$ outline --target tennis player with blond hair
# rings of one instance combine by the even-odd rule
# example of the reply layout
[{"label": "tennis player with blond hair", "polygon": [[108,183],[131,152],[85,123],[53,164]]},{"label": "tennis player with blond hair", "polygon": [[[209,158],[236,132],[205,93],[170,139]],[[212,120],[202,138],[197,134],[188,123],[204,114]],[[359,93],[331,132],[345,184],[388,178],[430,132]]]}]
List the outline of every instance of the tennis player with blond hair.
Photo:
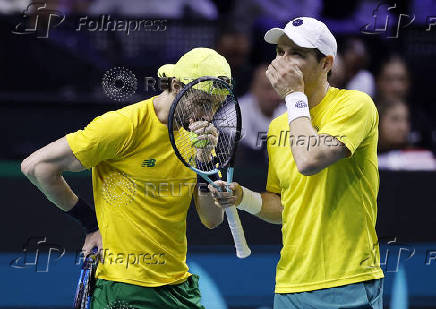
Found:
[{"label": "tennis player with blond hair", "polygon": [[[36,151],[22,162],[21,171],[59,208],[82,224],[87,232],[83,249],[88,254],[96,245],[100,251],[100,261],[96,274],[97,281],[90,308],[96,309],[111,308],[118,304],[130,308],[202,308],[197,276],[189,273],[186,263],[187,244],[186,233],[186,216],[192,197],[202,223],[209,228],[217,227],[223,220],[223,210],[215,206],[213,199],[207,191],[200,195],[195,172],[183,165],[176,156],[169,140],[167,122],[170,106],[183,85],[202,76],[226,77],[231,79],[231,71],[226,59],[213,50],[205,48],[196,48],[187,53],[174,65],[164,65],[157,74],[168,81],[168,87],[157,96],[103,115],[96,118],[82,130],[70,134]],[[95,212],[79,197],[73,192],[62,176],[63,171],[77,172],[91,168],[95,208]],[[191,131],[212,146],[217,144],[216,132],[210,122],[202,120],[202,115],[190,115]],[[202,153],[212,151],[213,147],[199,149]]]},{"label": "tennis player with blond hair", "polygon": [[[340,308],[371,308],[382,309],[383,272],[380,267],[379,246],[375,228],[377,212],[377,197],[379,182],[377,161],[378,113],[371,98],[364,92],[334,88],[329,85],[327,77],[333,65],[337,50],[336,40],[325,24],[313,18],[301,17],[290,21],[284,29],[276,28],[269,30],[265,35],[265,41],[276,45],[277,55],[266,70],[266,75],[279,95],[286,100],[287,112],[272,121],[269,128],[267,140],[269,163],[266,192],[256,193],[236,183],[230,185],[234,193],[221,193],[209,185],[218,205],[225,207],[233,205],[271,223],[282,224],[283,244],[280,260],[277,264],[274,309],[297,308],[335,309]],[[222,186],[225,182],[216,182]]]}]

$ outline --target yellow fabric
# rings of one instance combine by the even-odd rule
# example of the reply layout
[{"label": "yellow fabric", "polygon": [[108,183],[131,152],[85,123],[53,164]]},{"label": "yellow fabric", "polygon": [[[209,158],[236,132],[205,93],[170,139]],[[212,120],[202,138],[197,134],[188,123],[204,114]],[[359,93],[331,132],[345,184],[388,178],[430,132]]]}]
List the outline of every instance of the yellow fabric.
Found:
[{"label": "yellow fabric", "polygon": [[186,238],[186,216],[196,182],[196,174],[181,163],[175,155],[169,140],[167,126],[159,122],[154,110],[152,98],[106,114],[96,118],[84,129],[67,135],[67,140],[75,156],[87,168],[92,167],[92,178],[95,207],[103,243],[105,262],[98,265],[97,278],[150,287],[180,283],[190,276],[186,262],[187,243]]},{"label": "yellow fabric", "polygon": [[267,184],[267,191],[281,194],[281,202],[284,207],[282,232],[283,236],[283,245],[276,275],[276,293],[292,293],[334,287],[383,277],[380,262],[378,241],[375,229],[377,210],[376,199],[378,191],[379,181],[376,151],[378,136],[378,113],[370,97],[360,91],[344,90],[330,88],[325,98],[316,106],[310,109],[313,126],[318,129],[318,134],[326,134],[337,137],[351,152],[350,157],[342,159],[313,176],[304,176],[298,172],[291,152],[289,127],[286,113],[273,120],[269,127],[268,138],[269,168]]}]

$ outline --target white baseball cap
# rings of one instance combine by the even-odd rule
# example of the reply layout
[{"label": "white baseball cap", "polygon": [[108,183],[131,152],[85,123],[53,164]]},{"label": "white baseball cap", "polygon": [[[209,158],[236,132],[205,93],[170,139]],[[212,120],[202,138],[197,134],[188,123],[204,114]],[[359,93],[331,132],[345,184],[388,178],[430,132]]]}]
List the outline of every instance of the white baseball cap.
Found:
[{"label": "white baseball cap", "polygon": [[324,23],[316,19],[308,17],[297,17],[286,24],[285,29],[277,28],[273,28],[267,31],[264,37],[265,41],[271,44],[277,44],[280,37],[284,34],[297,45],[304,48],[317,48],[323,55],[336,57],[337,51],[337,44],[336,39]]}]

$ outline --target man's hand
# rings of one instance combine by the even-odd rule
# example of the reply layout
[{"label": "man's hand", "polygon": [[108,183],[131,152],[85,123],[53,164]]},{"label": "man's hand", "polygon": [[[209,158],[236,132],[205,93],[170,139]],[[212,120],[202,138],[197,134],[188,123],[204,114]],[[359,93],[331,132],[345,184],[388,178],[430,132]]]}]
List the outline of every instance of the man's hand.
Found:
[{"label": "man's hand", "polygon": [[290,62],[283,57],[278,57],[272,61],[267,70],[266,75],[270,82],[273,87],[280,96],[284,98],[289,94],[293,92],[304,92],[304,87],[303,74],[297,64]]},{"label": "man's hand", "polygon": [[[201,162],[207,162],[211,160],[212,154],[212,150],[217,146],[218,140],[218,131],[213,125],[213,124],[207,121],[200,121],[192,122],[192,119],[189,128],[191,132],[197,135],[196,140],[199,141],[195,143],[194,146],[197,150],[197,159]],[[204,141],[206,143],[204,146],[200,147]]]},{"label": "man's hand", "polygon": [[83,251],[84,256],[86,256],[91,253],[94,247],[98,247],[98,250],[99,254],[102,249],[102,238],[100,233],[98,229],[97,231],[90,233],[86,235],[85,242],[82,248],[82,253]]},{"label": "man's hand", "polygon": [[[225,208],[233,206],[237,206],[241,203],[243,195],[243,191],[240,185],[234,182],[230,184],[228,184],[222,180],[218,180],[213,183],[220,188],[221,188],[222,192],[218,191],[216,187],[211,184],[208,185],[209,190],[212,195],[217,206],[225,209]],[[232,192],[227,192],[226,187],[230,188]]]}]

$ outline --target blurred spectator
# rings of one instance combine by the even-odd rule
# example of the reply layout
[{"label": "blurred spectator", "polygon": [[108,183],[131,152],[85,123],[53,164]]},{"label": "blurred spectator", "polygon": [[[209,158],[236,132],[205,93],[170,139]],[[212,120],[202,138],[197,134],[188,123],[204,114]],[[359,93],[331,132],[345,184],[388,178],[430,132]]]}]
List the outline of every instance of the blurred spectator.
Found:
[{"label": "blurred spectator", "polygon": [[90,9],[90,14],[113,14],[139,16],[159,17],[179,19],[187,15],[191,17],[197,17],[216,20],[218,14],[216,7],[211,1],[207,0],[149,0],[145,1],[141,0],[131,0],[127,1],[111,0],[94,0],[94,3]]},{"label": "blurred spectator", "polygon": [[379,125],[379,142],[378,149],[379,153],[378,157],[379,169],[404,170],[436,170],[436,162],[433,157],[431,151],[413,148],[409,141],[410,131],[410,119],[408,106],[404,101],[398,100],[393,101],[385,101],[378,106],[380,120]]},{"label": "blurred spectator", "polygon": [[287,21],[295,17],[302,16],[310,16],[315,18],[319,18],[323,5],[321,0],[278,0],[272,1],[254,0],[253,2],[261,8],[262,15],[269,17],[273,17],[279,20]]},{"label": "blurred spectator", "polygon": [[363,41],[357,38],[351,38],[346,41],[344,45],[343,59],[343,63],[345,71],[345,88],[352,90],[359,90],[364,92],[373,98],[375,90],[375,84],[373,74],[366,70],[368,64],[369,58],[367,50]]},{"label": "blurred spectator", "polygon": [[0,1],[0,12],[3,14],[22,13],[30,3],[29,0],[15,0],[13,1]]},{"label": "blurred spectator", "polygon": [[94,0],[58,0],[53,2],[57,2],[57,9],[61,11],[66,14],[85,14],[89,11],[89,7],[93,4],[91,3],[97,2]]},{"label": "blurred spectator", "polygon": [[58,10],[65,14],[87,14],[89,7],[93,3],[97,0],[46,0],[42,1],[28,0],[18,0],[16,1],[4,1],[0,2],[0,12],[10,13],[6,11],[10,10],[13,12],[10,8],[20,9],[20,13],[28,9],[27,13],[34,12],[36,8],[41,7],[45,7],[45,9]]},{"label": "blurred spectator", "polygon": [[250,90],[246,95],[239,99],[242,117],[242,133],[243,137],[240,143],[252,150],[261,150],[262,146],[261,142],[266,140],[266,134],[268,130],[269,124],[273,119],[286,111],[286,108],[281,98],[272,87],[265,73],[268,66],[267,64],[262,64],[257,66],[254,72]]},{"label": "blurred spectator", "polygon": [[222,28],[217,38],[215,47],[218,52],[226,58],[231,68],[235,87],[234,92],[237,97],[242,96],[247,91],[250,84],[251,68],[248,61],[251,47],[250,41],[247,35],[233,28]]},{"label": "blurred spectator", "polygon": [[376,78],[377,92],[377,100],[406,100],[409,93],[410,87],[410,81],[409,72],[405,61],[398,55],[395,55],[388,58],[381,66]]},{"label": "blurred spectator", "polygon": [[384,152],[392,150],[405,149],[410,147],[408,139],[410,132],[410,125],[409,110],[407,104],[403,101],[397,100],[395,101],[385,101],[378,106],[379,114],[379,143],[378,148],[379,152]]},{"label": "blurred spectator", "polygon": [[376,102],[393,101],[399,100],[409,102],[411,102],[410,106],[413,107],[410,111],[410,116],[412,125],[410,139],[413,144],[429,150],[432,146],[432,131],[434,127],[434,121],[422,101],[422,98],[415,93],[415,97],[411,97],[411,75],[405,59],[395,54],[390,56],[379,66],[379,71],[376,76],[376,83],[377,87]]},{"label": "blurred spectator", "polygon": [[329,84],[334,87],[339,88],[344,88],[345,86],[345,69],[344,64],[342,58],[338,53],[334,60],[333,67],[331,71],[331,75],[329,76],[328,77]]},{"label": "blurred spectator", "polygon": [[[319,18],[323,5],[321,0],[276,0],[272,1],[258,0],[239,0],[234,2],[234,9],[231,15],[233,19],[233,23],[236,22],[242,27],[248,27],[254,23],[259,19],[273,19],[276,21],[283,23],[287,22],[295,17],[302,16],[310,16],[314,18]],[[279,24],[280,28],[285,25]],[[247,28],[243,30],[248,30]]]}]

